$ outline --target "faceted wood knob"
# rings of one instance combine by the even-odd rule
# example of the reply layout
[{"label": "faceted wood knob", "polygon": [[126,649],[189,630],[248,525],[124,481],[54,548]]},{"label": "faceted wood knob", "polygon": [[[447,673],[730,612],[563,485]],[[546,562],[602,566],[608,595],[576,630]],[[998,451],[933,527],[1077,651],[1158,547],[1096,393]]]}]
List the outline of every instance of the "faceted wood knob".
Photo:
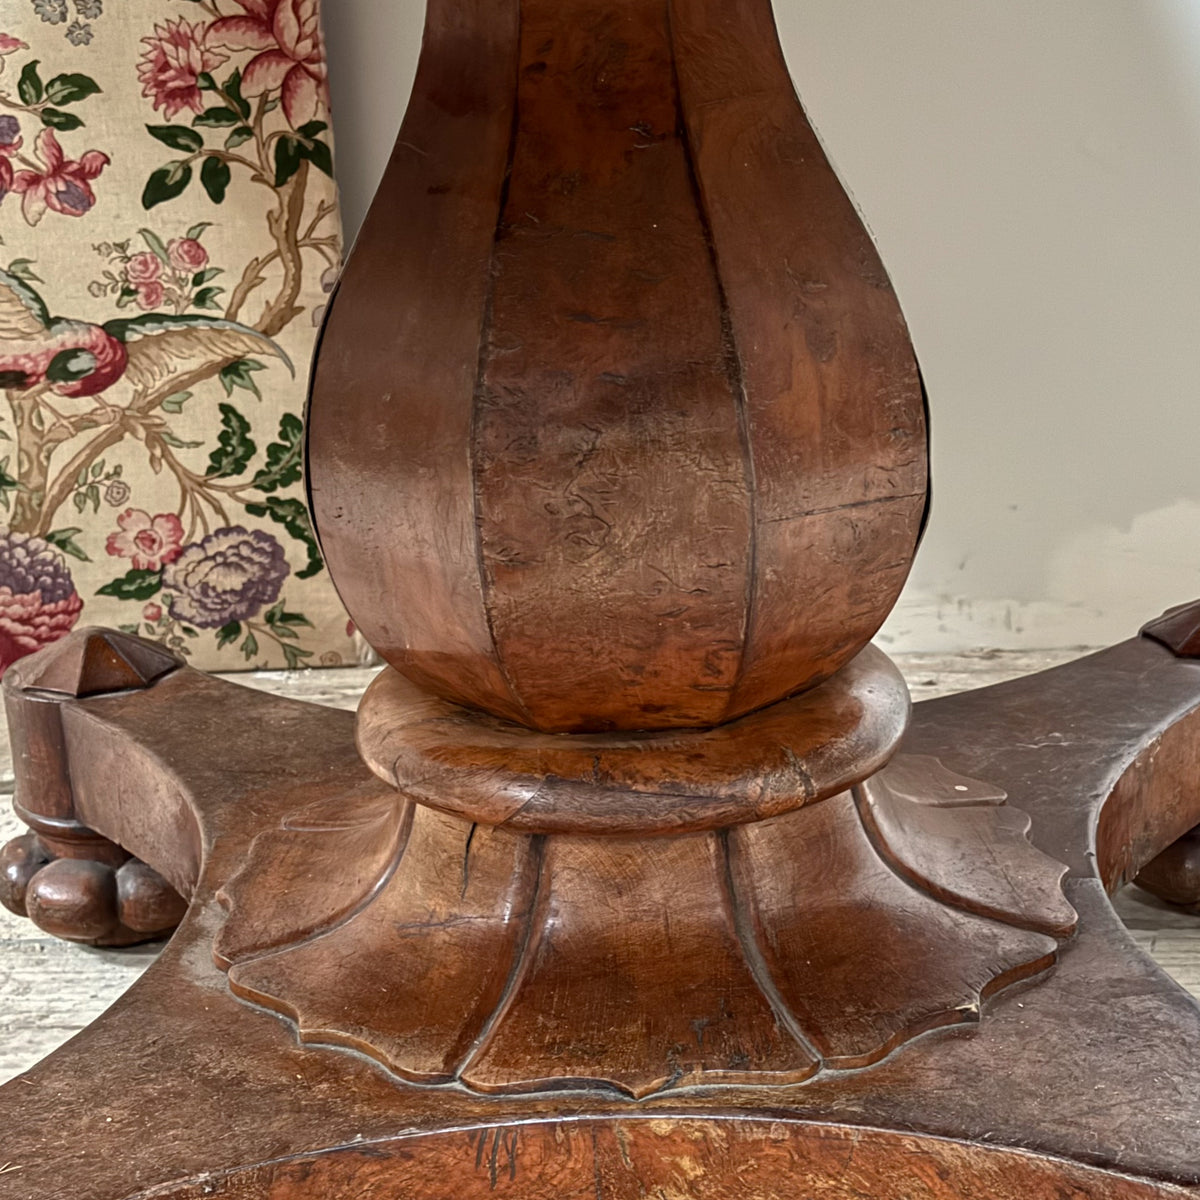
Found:
[{"label": "faceted wood knob", "polygon": [[359,628],[392,666],[442,696],[549,732],[713,726],[817,684],[854,657],[892,608],[912,561],[926,500],[927,444],[920,379],[899,306],[868,235],[803,116],[778,45],[768,0],[433,0],[413,97],[386,176],[334,301],[318,359],[309,423],[312,503],[330,569]]}]

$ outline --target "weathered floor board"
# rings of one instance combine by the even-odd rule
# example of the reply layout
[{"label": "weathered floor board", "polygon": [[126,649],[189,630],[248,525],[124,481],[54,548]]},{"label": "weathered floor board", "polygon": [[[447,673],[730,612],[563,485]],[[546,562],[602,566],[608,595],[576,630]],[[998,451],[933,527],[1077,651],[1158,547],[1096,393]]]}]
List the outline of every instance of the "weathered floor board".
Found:
[{"label": "weathered floor board", "polygon": [[[141,974],[156,956],[156,946],[120,951],[91,950],[37,935],[32,926],[0,909],[0,1082],[18,1074],[98,1016]],[[894,656],[905,673],[916,701],[990,684],[1068,661],[1084,651],[1046,652],[981,652],[960,655],[912,654]],[[1118,897],[1118,910],[1139,941],[1183,987],[1200,999],[1200,919],[1171,909],[1132,887]],[[235,678],[244,685],[352,709],[377,667],[308,672],[246,674]],[[7,805],[12,777],[7,738],[0,736],[0,843],[23,830]]]}]

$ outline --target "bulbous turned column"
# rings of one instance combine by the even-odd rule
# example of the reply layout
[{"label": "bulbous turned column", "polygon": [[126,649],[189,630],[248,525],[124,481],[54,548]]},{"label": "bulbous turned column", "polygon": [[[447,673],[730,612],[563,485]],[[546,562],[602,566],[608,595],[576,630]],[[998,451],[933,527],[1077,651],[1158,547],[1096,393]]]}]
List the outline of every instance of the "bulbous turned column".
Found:
[{"label": "bulbous turned column", "polygon": [[[992,787],[948,774],[933,760],[892,759],[910,713],[903,678],[869,641],[891,608],[911,566],[927,499],[927,440],[921,383],[902,315],[877,253],[798,104],[777,40],[769,0],[432,0],[414,92],[391,162],[331,307],[317,360],[307,429],[314,520],[334,579],[357,625],[389,664],[359,706],[356,741],[366,763],[397,790],[395,809],[297,815],[295,830],[273,834],[227,891],[232,911],[216,946],[236,994],[291,1016],[306,1039],[356,1047],[413,1085],[457,1082],[485,1094],[602,1086],[635,1096],[693,1084],[796,1084],[823,1070],[865,1067],[930,1027],[977,1018],[983,995],[1047,967],[1075,919],[1059,888],[1064,868],[1029,846],[1026,820]],[[328,933],[281,911],[259,886],[280,843],[315,837],[354,868],[321,883]]]},{"label": "bulbous turned column", "polygon": [[920,379],[901,313],[876,251],[797,102],[766,0],[432,0],[414,94],[389,167],[336,296],[320,350],[309,419],[311,496],[330,570],[358,627],[392,666],[435,694],[548,732],[714,726],[821,682],[857,655],[892,608],[912,561],[926,499],[926,433]]}]

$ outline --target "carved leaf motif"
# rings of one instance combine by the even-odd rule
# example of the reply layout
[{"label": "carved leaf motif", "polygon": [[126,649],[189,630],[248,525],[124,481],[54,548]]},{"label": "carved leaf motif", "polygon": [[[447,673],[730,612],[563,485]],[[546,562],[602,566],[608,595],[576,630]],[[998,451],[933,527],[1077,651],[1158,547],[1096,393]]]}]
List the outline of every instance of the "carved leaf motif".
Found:
[{"label": "carved leaf motif", "polygon": [[1063,894],[1061,884],[1068,868],[1035,849],[1028,840],[1031,821],[1026,813],[979,798],[980,784],[952,773],[933,760],[915,760],[936,764],[938,772],[926,798],[916,788],[906,794],[905,785],[914,765],[902,756],[894,777],[891,766],[856,789],[860,813],[875,846],[897,873],[939,900],[977,914],[1060,938],[1071,935],[1077,917]]},{"label": "carved leaf motif", "polygon": [[520,974],[501,1022],[460,1074],[468,1086],[486,1092],[527,1091],[555,1087],[606,1084],[638,1098],[667,1088],[726,1082],[795,1083],[814,1075],[820,1062],[764,992],[742,950],[727,901],[724,837],[710,833],[644,840],[565,837],[548,839],[543,879],[544,897]]},{"label": "carved leaf motif", "polygon": [[292,1017],[303,1040],[352,1047],[374,1058],[411,1082],[447,1083],[492,1019],[524,941],[538,876],[538,847],[530,839],[476,827],[417,807],[399,866],[368,904],[332,930],[274,954],[234,965],[229,974],[234,993]]},{"label": "carved leaf motif", "polygon": [[[1003,792],[948,771],[935,760],[901,756],[866,784],[818,804],[725,831],[652,838],[523,835],[370,795],[357,807],[313,805],[256,842],[252,861],[226,890],[233,911],[219,946],[235,994],[290,1016],[304,1041],[351,1047],[371,1056],[411,1084],[460,1083],[491,1094],[601,1085],[637,1098],[672,1088],[720,1084],[798,1084],[822,1070],[864,1068],[930,1028],[978,1020],[984,996],[1049,967],[1076,919],[1059,886],[1065,869],[1028,843],[1029,818],[1003,805]],[[333,865],[321,880],[310,877],[314,860]],[[275,863],[265,884],[255,868]]]},{"label": "carved leaf motif", "polygon": [[[950,905],[913,886],[880,857],[859,820],[853,796],[846,794],[795,815],[730,831],[731,873],[738,900],[747,909],[750,936],[761,952],[766,976],[827,1067],[845,1069],[868,1066],[916,1035],[940,1026],[978,1020],[983,996],[1052,964],[1058,943],[1044,934],[1022,930]],[[988,858],[976,865],[987,871]]]},{"label": "carved leaf motif", "polygon": [[[335,802],[319,801],[292,815],[279,830],[265,832],[255,839],[247,866],[227,883],[219,896],[231,912],[215,943],[214,955],[222,967],[268,950],[297,943],[333,926],[361,905],[393,868],[403,849],[411,819],[411,806],[394,795],[376,793],[349,807],[343,796]],[[322,864],[324,869],[314,872],[314,864]]]}]

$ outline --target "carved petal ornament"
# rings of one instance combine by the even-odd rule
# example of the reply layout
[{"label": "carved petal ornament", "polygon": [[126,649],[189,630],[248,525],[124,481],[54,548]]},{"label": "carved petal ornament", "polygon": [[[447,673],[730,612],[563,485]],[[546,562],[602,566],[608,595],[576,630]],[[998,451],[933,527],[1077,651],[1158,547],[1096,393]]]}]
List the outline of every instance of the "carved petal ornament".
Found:
[{"label": "carved petal ornament", "polygon": [[[373,800],[355,811],[318,802],[256,840],[246,867],[225,889],[229,915],[215,948],[236,995],[291,1018],[302,1041],[361,1050],[409,1084],[457,1082],[484,1094],[605,1086],[635,1097],[702,1084],[799,1083],[822,1071],[867,1067],[923,1031],[977,1020],[987,995],[1050,967],[1076,919],[1059,886],[1067,869],[1030,845],[1026,814],[1004,804],[1004,793],[948,771],[934,759],[901,755],[876,776],[828,800],[765,821],[669,837],[543,836],[476,825],[404,800]],[[344,870],[313,878],[303,865],[342,862]]]}]

